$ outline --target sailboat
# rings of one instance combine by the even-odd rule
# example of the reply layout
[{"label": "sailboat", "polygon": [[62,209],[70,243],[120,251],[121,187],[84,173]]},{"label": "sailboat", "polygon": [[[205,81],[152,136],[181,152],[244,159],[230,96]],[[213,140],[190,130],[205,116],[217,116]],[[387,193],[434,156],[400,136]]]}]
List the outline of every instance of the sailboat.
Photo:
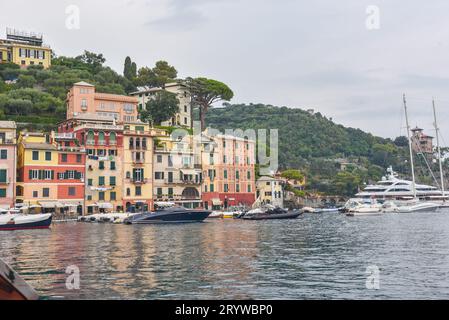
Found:
[{"label": "sailboat", "polygon": [[403,203],[395,208],[395,211],[401,213],[405,213],[425,211],[425,212],[434,211],[438,209],[440,205],[436,203],[419,200],[417,196],[416,180],[415,176],[414,167],[414,163],[412,145],[412,139],[410,133],[410,127],[409,123],[407,106],[406,97],[404,93],[403,97],[403,101],[406,121],[407,133],[409,144],[410,162],[411,166],[412,178],[412,182],[413,200]]}]

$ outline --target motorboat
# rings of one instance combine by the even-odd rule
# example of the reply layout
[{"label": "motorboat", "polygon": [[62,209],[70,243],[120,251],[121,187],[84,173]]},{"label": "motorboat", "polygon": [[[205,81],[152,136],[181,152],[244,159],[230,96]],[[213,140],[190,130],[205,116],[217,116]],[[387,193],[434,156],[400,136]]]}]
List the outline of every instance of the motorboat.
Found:
[{"label": "motorboat", "polygon": [[362,199],[354,198],[354,199],[347,200],[349,201],[345,204],[345,211],[347,212],[347,216],[365,216],[378,215],[382,214],[382,205],[376,202],[375,200],[367,202]]},{"label": "motorboat", "polygon": [[254,209],[249,211],[243,215],[242,219],[247,220],[266,220],[283,219],[281,220],[288,219],[295,219],[304,213],[299,210],[293,210],[289,211],[285,209],[268,205]]},{"label": "motorboat", "polygon": [[32,287],[27,284],[11,267],[0,259],[0,300],[38,300],[39,296]]},{"label": "motorboat", "polygon": [[210,219],[220,219],[224,217],[224,215],[222,211],[214,211],[207,217]]},{"label": "motorboat", "polygon": [[134,215],[124,220],[124,223],[129,225],[132,224],[156,224],[179,223],[186,223],[203,222],[212,213],[211,211],[194,209],[187,209],[183,207],[175,206],[160,206],[157,210],[153,212],[148,212]]},{"label": "motorboat", "polygon": [[417,202],[412,202],[406,205],[396,207],[396,212],[402,213],[421,212],[433,212],[440,208],[440,204],[431,202],[415,201]]},{"label": "motorboat", "polygon": [[102,213],[98,214],[95,214],[86,216],[82,216],[78,217],[78,222],[88,222],[107,223],[111,223],[118,224],[123,223],[124,220],[134,215],[136,215],[132,213]]},{"label": "motorboat", "polygon": [[29,229],[46,229],[50,227],[52,220],[52,214],[32,214],[28,215],[22,214],[8,214],[0,215],[0,231],[24,230]]}]

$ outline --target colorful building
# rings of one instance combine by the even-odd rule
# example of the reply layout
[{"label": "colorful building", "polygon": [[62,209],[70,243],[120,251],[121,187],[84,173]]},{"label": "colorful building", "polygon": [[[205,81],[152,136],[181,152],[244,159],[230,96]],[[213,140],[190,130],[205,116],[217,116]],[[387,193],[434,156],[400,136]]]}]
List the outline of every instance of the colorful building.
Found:
[{"label": "colorful building", "polygon": [[206,132],[202,138],[203,149],[202,150],[202,162],[203,178],[202,197],[205,209],[218,209],[238,205],[244,205],[251,206],[255,201],[256,188],[255,185],[255,141],[250,140],[228,135],[217,135],[211,136]]},{"label": "colorful building", "polygon": [[85,177],[84,181],[85,185],[84,198],[86,208],[85,213],[90,214],[100,212],[119,211],[123,211],[123,205],[122,200],[123,188],[122,184],[123,178],[123,125],[116,124],[114,118],[109,118],[92,114],[83,114],[58,124],[58,135],[72,135],[76,140],[80,148],[85,149]]},{"label": "colorful building", "polygon": [[103,93],[97,93],[94,86],[85,82],[78,82],[71,88],[67,96],[67,119],[94,116],[97,118],[114,119],[119,122],[133,122],[138,121],[137,98],[120,95]]},{"label": "colorful building", "polygon": [[419,153],[429,154],[433,154],[434,150],[433,145],[433,137],[427,135],[423,132],[424,130],[418,127],[417,127],[413,129],[412,130],[412,138],[411,136],[412,143],[412,147],[414,152]]},{"label": "colorful building", "polygon": [[15,207],[16,195],[16,171],[17,161],[16,156],[17,152],[16,141],[16,123],[13,121],[0,121],[0,209],[7,209]]},{"label": "colorful building", "polygon": [[59,148],[58,144],[53,136],[42,133],[21,132],[18,139],[17,192],[17,203],[25,207],[34,212],[39,211],[44,212],[48,211],[57,212],[62,212],[72,210],[78,212],[82,211],[82,187],[84,179],[83,158],[75,156],[74,163],[63,161],[68,158],[68,155],[79,154],[81,152],[69,151],[63,148]]},{"label": "colorful building", "polygon": [[174,117],[167,121],[161,123],[162,126],[171,126],[192,127],[192,118],[191,99],[190,95],[187,90],[182,84],[178,83],[167,83],[164,87],[160,88],[143,87],[139,87],[137,92],[134,92],[129,95],[138,98],[138,106],[139,110],[145,109],[147,102],[151,100],[158,92],[165,91],[176,94],[179,101],[179,110]]},{"label": "colorful building", "polygon": [[256,184],[257,192],[257,202],[261,204],[270,204],[277,207],[283,207],[284,203],[283,190],[283,181],[272,177],[264,176],[257,180]]},{"label": "colorful building", "polygon": [[51,65],[51,60],[52,52],[51,48],[43,44],[43,39],[42,35],[22,32],[8,28],[6,34],[8,39],[0,39],[0,63],[13,63],[25,67],[32,65],[40,65],[48,69]]},{"label": "colorful building", "polygon": [[164,202],[165,201],[174,202],[179,205],[189,208],[195,208],[202,207],[201,189],[202,181],[202,173],[201,166],[196,159],[195,153],[193,147],[193,141],[192,136],[186,136],[182,139],[178,139],[173,136],[163,138],[159,136],[157,147],[155,145],[153,163],[153,193],[156,200]]},{"label": "colorful building", "polygon": [[158,135],[164,135],[166,131],[150,128],[150,125],[140,122],[133,123],[124,123],[123,165],[123,206],[127,212],[133,212],[146,211],[153,208],[153,181],[152,177],[153,169],[153,138]]}]

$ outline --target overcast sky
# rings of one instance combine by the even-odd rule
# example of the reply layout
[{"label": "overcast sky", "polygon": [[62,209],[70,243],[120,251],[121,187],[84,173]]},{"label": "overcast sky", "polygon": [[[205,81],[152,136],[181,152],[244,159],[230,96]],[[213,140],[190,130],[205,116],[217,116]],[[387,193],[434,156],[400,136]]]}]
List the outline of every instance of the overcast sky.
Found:
[{"label": "overcast sky", "polygon": [[[78,55],[85,49],[105,54],[108,64],[121,74],[125,57],[129,55],[139,66],[154,65],[155,61],[163,59],[177,67],[180,76],[205,76],[226,82],[235,92],[234,103],[260,103],[303,108],[312,108],[342,124],[362,129],[384,137],[394,137],[405,133],[401,94],[408,94],[411,125],[419,125],[432,134],[431,98],[436,97],[441,127],[445,144],[449,144],[449,124],[446,120],[449,115],[449,20],[447,16],[449,5],[448,0],[417,1],[313,0],[70,0],[2,1],[0,9],[0,36],[4,37],[5,28],[10,27],[43,33],[45,42],[51,45],[58,55]],[[80,29],[70,29],[66,27],[68,5],[76,5],[80,10]],[[367,7],[373,5],[379,8],[379,28],[369,30],[366,25],[368,18]]]}]

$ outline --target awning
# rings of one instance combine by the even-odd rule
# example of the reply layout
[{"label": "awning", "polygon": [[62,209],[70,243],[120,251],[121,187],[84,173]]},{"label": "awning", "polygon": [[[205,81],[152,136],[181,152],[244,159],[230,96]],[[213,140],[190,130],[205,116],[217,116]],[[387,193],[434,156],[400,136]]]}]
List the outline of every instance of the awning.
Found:
[{"label": "awning", "polygon": [[182,169],[181,172],[185,175],[194,175],[199,174],[199,171],[192,169]]},{"label": "awning", "polygon": [[215,206],[220,206],[222,205],[222,201],[220,199],[214,198],[216,199],[212,199],[212,204]]},{"label": "awning", "polygon": [[113,205],[110,203],[97,203],[98,207],[101,209],[113,209]]},{"label": "awning", "polygon": [[42,207],[43,208],[61,208],[65,206],[59,202],[40,202],[40,204]]}]

